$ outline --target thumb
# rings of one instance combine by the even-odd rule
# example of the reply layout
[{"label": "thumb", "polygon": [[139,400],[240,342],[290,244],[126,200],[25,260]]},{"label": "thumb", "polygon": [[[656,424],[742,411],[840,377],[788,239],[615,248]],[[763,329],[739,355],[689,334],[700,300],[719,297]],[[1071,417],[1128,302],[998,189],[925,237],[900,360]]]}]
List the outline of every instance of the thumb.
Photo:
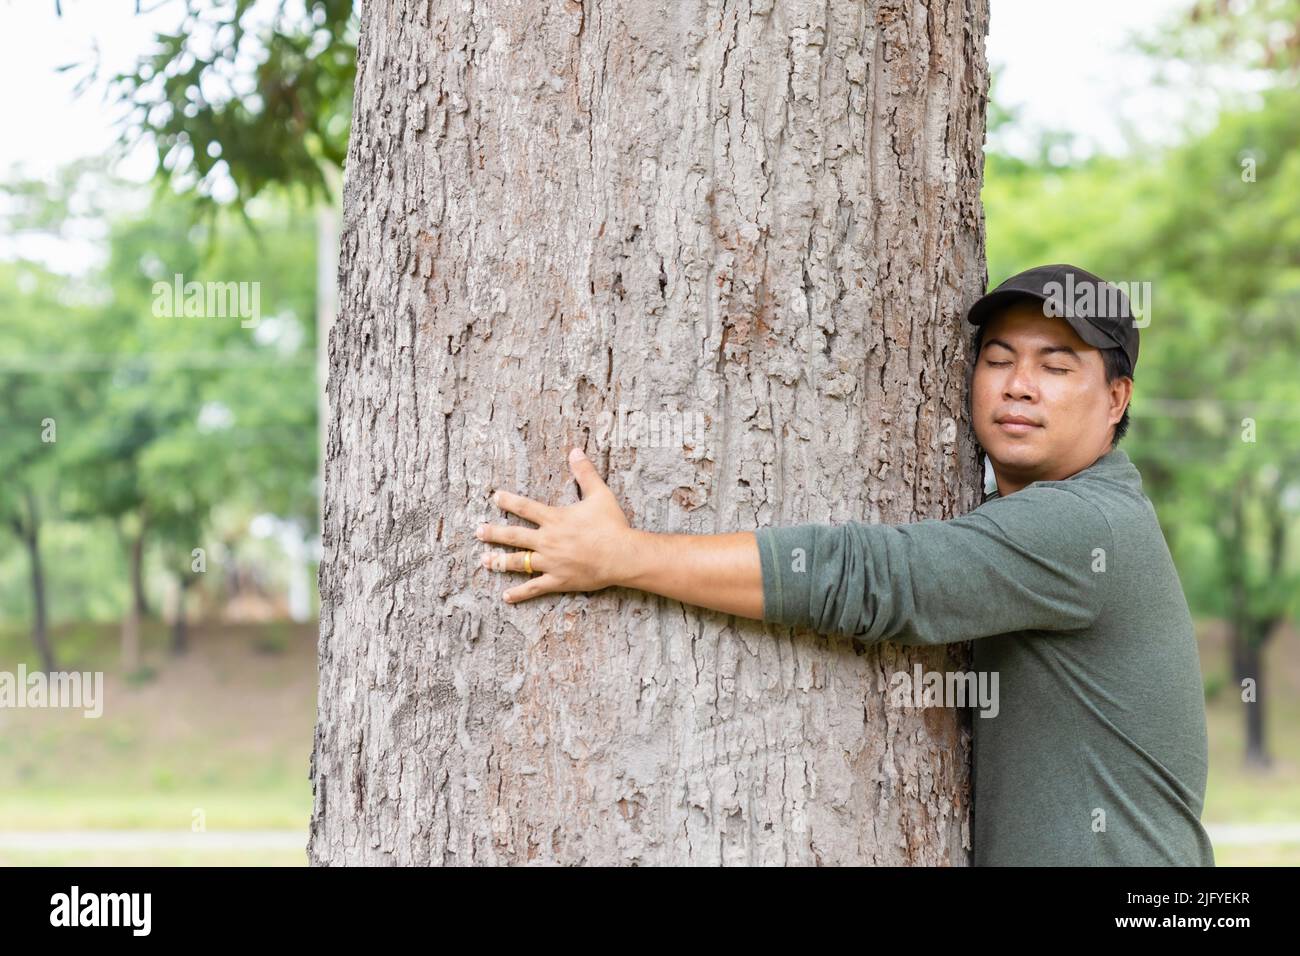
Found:
[{"label": "thumb", "polygon": [[588,459],[580,448],[574,447],[569,454],[570,468],[582,491],[584,499],[605,488],[605,484],[597,472],[593,463]]}]

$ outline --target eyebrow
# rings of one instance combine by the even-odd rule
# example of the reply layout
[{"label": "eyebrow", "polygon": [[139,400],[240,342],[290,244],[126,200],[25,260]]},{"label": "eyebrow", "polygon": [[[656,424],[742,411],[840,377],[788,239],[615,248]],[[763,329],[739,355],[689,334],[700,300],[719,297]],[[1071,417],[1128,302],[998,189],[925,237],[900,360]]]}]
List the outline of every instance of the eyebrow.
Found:
[{"label": "eyebrow", "polygon": [[[1038,350],[1039,355],[1046,355],[1056,353],[1065,353],[1076,360],[1081,362],[1081,358],[1075,349],[1067,345],[1061,345],[1060,344],[1046,346]],[[1003,340],[995,338],[985,340],[984,347],[995,345],[999,345],[1014,353],[1016,351],[1010,344]]]}]

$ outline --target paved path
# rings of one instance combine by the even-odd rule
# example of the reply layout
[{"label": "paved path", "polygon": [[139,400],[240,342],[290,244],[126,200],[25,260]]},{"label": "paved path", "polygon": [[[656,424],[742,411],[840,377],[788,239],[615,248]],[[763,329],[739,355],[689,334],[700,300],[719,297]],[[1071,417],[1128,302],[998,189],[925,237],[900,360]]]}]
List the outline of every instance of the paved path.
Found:
[{"label": "paved path", "polygon": [[1207,824],[1206,829],[1214,846],[1252,846],[1300,843],[1300,823],[1273,823],[1269,824]]}]

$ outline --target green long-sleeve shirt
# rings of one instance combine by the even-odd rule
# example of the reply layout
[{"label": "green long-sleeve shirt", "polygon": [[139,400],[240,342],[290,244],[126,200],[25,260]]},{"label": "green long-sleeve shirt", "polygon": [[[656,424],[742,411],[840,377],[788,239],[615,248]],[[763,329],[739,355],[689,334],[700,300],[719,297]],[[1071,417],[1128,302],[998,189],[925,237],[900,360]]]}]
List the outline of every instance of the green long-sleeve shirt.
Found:
[{"label": "green long-sleeve shirt", "polygon": [[1153,508],[1142,489],[1140,474],[1123,450],[1112,449],[1091,466],[1061,481],[1036,481],[1003,498],[994,494],[966,516],[898,525],[845,523],[759,529],[758,536],[764,592],[764,620],[873,641],[925,645],[974,640],[973,670],[998,676],[998,706],[973,715],[974,861],[976,865],[1214,865],[1213,848],[1200,821],[1208,764],[1203,688],[1189,608]]}]

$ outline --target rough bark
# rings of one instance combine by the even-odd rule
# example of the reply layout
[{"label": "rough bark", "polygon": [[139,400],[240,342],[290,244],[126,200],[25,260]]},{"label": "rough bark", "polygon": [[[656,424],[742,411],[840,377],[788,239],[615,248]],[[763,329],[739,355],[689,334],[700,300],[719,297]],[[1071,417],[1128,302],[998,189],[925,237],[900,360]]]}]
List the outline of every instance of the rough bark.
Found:
[{"label": "rough bark", "polygon": [[[963,711],[891,708],[885,691],[895,670],[967,668],[968,647],[921,652],[775,628],[621,589],[502,605],[503,577],[477,568],[476,523],[510,520],[488,505],[496,487],[559,504],[577,499],[564,462],[570,445],[583,445],[638,527],[705,534],[806,521],[909,521],[964,513],[977,503],[982,480],[965,400],[967,360],[962,311],[985,286],[981,189],[987,0],[671,2],[370,2],[363,5],[354,121],[345,177],[339,316],[331,337],[318,704],[309,859],[314,863],[519,864],[966,864],[969,860],[969,718]],[[620,435],[610,421],[666,411],[687,436]]]}]

